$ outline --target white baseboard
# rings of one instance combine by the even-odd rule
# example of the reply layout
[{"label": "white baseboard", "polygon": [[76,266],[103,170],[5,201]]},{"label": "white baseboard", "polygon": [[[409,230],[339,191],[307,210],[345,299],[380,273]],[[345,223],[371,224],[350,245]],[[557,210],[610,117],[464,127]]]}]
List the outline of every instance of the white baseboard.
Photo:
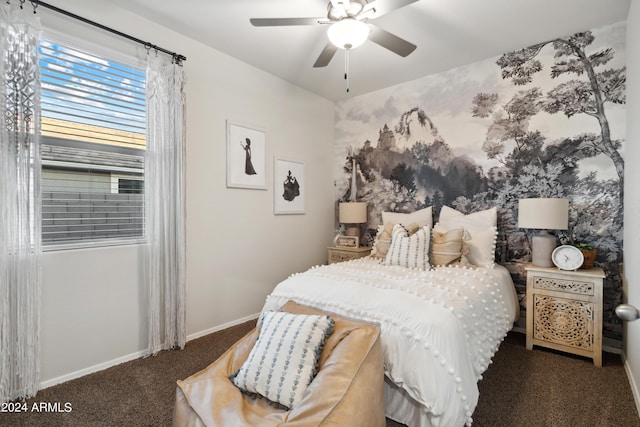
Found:
[{"label": "white baseboard", "polygon": [[82,377],[86,375],[104,370],[113,366],[137,359],[144,356],[145,351],[140,351],[133,353],[105,362],[70,373],[65,375],[41,382],[38,389],[40,390],[59,384],[78,378]]},{"label": "white baseboard", "polygon": [[[54,378],[44,381],[39,384],[39,390],[47,388],[78,378],[133,360],[143,357],[147,351],[142,350],[118,358],[95,365]],[[247,322],[258,318],[259,312],[212,328],[191,334],[187,336],[187,342],[221,330]]]},{"label": "white baseboard", "polygon": [[191,334],[187,336],[187,341],[190,341],[212,333],[235,326],[248,321],[252,320],[257,319],[260,313],[249,315],[244,317],[212,328]]},{"label": "white baseboard", "polygon": [[625,355],[624,350],[621,354],[625,370],[632,392],[637,410],[640,415],[640,392],[638,386],[632,373]]}]

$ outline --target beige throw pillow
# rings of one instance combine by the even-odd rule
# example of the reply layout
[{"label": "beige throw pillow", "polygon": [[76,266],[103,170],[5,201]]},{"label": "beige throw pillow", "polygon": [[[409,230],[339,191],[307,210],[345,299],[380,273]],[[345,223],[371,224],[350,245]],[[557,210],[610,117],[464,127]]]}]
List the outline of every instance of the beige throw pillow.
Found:
[{"label": "beige throw pillow", "polygon": [[444,266],[460,260],[464,243],[463,241],[464,231],[463,227],[443,232],[433,231],[432,236],[432,251],[430,259],[432,265]]},{"label": "beige throw pillow", "polygon": [[443,206],[440,212],[439,221],[433,230],[442,233],[455,229],[464,228],[465,232],[469,238],[464,237],[465,245],[468,249],[468,261],[475,266],[493,267],[497,237],[497,209],[493,208],[482,211],[471,213],[466,215],[454,209]]}]

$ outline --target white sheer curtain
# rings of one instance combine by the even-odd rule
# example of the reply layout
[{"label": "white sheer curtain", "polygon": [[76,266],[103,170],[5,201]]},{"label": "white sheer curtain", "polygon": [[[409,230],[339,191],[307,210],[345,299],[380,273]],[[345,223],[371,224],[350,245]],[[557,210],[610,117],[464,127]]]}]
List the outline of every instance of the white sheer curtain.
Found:
[{"label": "white sheer curtain", "polygon": [[40,88],[37,49],[40,25],[30,8],[21,9],[18,2],[9,5],[4,2],[0,5],[0,226],[0,397],[2,402],[35,395],[38,389],[40,354],[39,350],[41,222],[40,209],[40,153],[39,134],[40,112]]},{"label": "white sheer curtain", "polygon": [[185,145],[185,75],[182,67],[173,63],[163,55],[157,56],[152,53],[148,55],[147,76],[147,154],[145,162],[145,223],[147,242],[145,261],[145,278],[148,289],[148,354],[154,354],[161,350],[177,347],[183,348],[186,341],[185,308],[185,194],[184,171]]}]

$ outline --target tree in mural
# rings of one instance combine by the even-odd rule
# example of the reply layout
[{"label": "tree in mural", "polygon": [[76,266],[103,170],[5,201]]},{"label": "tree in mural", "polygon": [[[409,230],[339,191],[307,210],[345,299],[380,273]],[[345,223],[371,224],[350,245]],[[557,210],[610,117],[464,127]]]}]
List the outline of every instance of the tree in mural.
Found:
[{"label": "tree in mural", "polygon": [[[501,102],[497,93],[478,93],[473,99],[471,115],[491,120],[482,147],[488,157],[496,160],[502,165],[489,170],[489,198],[509,212],[517,210],[518,198],[527,196],[571,198],[569,230],[560,236],[564,244],[578,240],[593,243],[598,247],[598,263],[606,270],[607,282],[616,284],[605,293],[605,301],[613,308],[620,297],[620,278],[618,268],[621,255],[624,172],[624,162],[620,153],[621,141],[613,139],[605,108],[607,103],[621,104],[625,103],[625,68],[604,68],[614,57],[613,49],[607,48],[587,53],[595,38],[590,31],[554,40],[502,55],[497,62],[503,78],[522,88],[505,102]],[[542,113],[554,114],[562,113],[569,119],[578,115],[585,115],[597,120],[599,132],[581,133],[550,142],[540,130],[532,128],[533,117]],[[579,177],[580,160],[605,154],[614,165],[617,179],[598,179],[595,172]],[[540,53],[546,45],[554,50],[554,59],[550,67],[550,77],[559,82],[544,94],[540,87],[535,87],[533,77],[544,69]],[[526,241],[519,230],[508,227],[516,222],[514,218],[500,225],[506,229],[505,239],[509,259],[521,259]],[[606,327],[615,329],[616,320],[610,309],[605,316]],[[456,203],[477,203],[477,200],[457,200]]]},{"label": "tree in mural", "polygon": [[[598,247],[611,248],[620,242],[623,204],[624,163],[619,151],[621,141],[613,140],[605,110],[605,102],[624,103],[625,69],[606,69],[596,73],[596,69],[610,62],[613,57],[613,49],[607,48],[588,55],[586,49],[595,40],[591,32],[584,32],[502,55],[496,63],[502,70],[502,78],[510,79],[517,87],[532,83],[534,75],[544,69],[538,56],[543,47],[551,44],[555,52],[550,74],[552,78],[571,75],[587,77],[565,80],[545,94],[537,87],[520,90],[504,105],[498,106],[499,94],[478,93],[473,100],[472,113],[473,117],[492,118],[482,147],[489,158],[495,159],[504,165],[504,176],[500,185],[493,186],[495,199],[503,206],[516,206],[512,195],[534,195],[546,197],[571,197],[580,208],[580,217],[570,237],[598,236]],[[585,114],[598,120],[600,134],[585,133],[549,143],[539,131],[530,129],[531,118],[541,112],[552,114],[560,112],[570,118],[578,114]],[[596,210],[588,197],[588,188],[577,175],[579,160],[603,154],[610,158],[615,167],[618,180],[613,186],[609,181],[598,186],[607,191],[608,209]],[[598,218],[600,223],[608,223],[611,218],[610,212],[614,212],[615,219],[606,231],[593,232],[598,222],[591,219]],[[612,251],[607,258],[613,258],[616,251]],[[592,230],[582,226],[591,223]],[[595,175],[589,179],[595,181]]]},{"label": "tree in mural", "polygon": [[539,88],[535,88],[519,92],[499,110],[494,110],[499,100],[498,94],[492,94],[480,93],[475,96],[473,102],[472,115],[476,117],[485,118],[493,114],[493,121],[488,128],[483,148],[489,158],[497,160],[507,167],[513,168],[514,164],[510,165],[504,155],[507,143],[511,142],[515,145],[512,153],[522,153],[526,150],[531,152],[531,159],[539,163],[540,159],[535,155],[540,149],[543,143],[537,135],[529,131],[529,123],[532,117],[540,111],[542,94]]},{"label": "tree in mural", "polygon": [[502,233],[500,241],[503,258],[518,259],[526,255],[528,246],[523,231],[517,228],[513,212],[517,211],[519,198],[531,196],[554,197],[568,197],[567,192],[573,185],[577,179],[575,164],[575,156],[558,155],[557,145],[545,145],[546,139],[539,130],[530,130],[531,119],[543,109],[543,93],[538,87],[517,92],[508,102],[498,107],[499,95],[480,93],[473,98],[472,113],[473,117],[492,118],[482,147],[489,158],[497,160],[503,166],[491,168],[488,173],[489,184],[487,193],[469,200],[465,199],[457,199],[453,206],[465,212],[470,212],[486,208],[487,201],[502,208],[500,229]]},{"label": "tree in mural", "polygon": [[543,47],[551,44],[555,52],[550,74],[553,79],[565,75],[586,76],[586,80],[575,78],[559,84],[544,96],[537,97],[534,108],[540,108],[551,114],[562,113],[569,118],[578,114],[585,114],[597,119],[600,129],[600,134],[587,134],[575,141],[586,153],[603,154],[610,158],[614,165],[618,179],[618,216],[622,215],[623,203],[624,171],[624,161],[619,152],[621,141],[612,139],[609,123],[605,110],[605,103],[610,102],[620,104],[625,103],[625,68],[596,70],[610,62],[614,56],[613,49],[607,48],[588,54],[586,50],[594,41],[594,35],[589,31],[575,34],[567,38],[560,38],[502,55],[497,62],[502,71],[503,79],[510,78],[514,84],[519,86],[531,83],[533,75],[541,71],[543,66],[537,57]]},{"label": "tree in mural", "polygon": [[415,171],[404,163],[400,163],[393,168],[391,172],[390,179],[397,182],[400,185],[405,188],[410,192],[416,192],[416,187],[414,181],[414,177]]}]

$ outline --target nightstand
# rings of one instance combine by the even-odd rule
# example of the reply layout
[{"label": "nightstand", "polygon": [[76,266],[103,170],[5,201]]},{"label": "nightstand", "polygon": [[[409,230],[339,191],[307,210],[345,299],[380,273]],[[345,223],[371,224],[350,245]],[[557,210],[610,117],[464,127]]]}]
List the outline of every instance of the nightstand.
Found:
[{"label": "nightstand", "polygon": [[372,247],[362,247],[352,248],[332,246],[328,248],[328,263],[330,264],[340,262],[347,261],[360,258],[367,256],[371,253]]},{"label": "nightstand", "polygon": [[536,267],[531,264],[525,267],[527,274],[526,297],[526,348],[530,350],[536,345],[591,358],[597,367],[602,367],[602,342],[603,280],[605,275],[601,267],[587,270],[566,271],[555,268]]}]

